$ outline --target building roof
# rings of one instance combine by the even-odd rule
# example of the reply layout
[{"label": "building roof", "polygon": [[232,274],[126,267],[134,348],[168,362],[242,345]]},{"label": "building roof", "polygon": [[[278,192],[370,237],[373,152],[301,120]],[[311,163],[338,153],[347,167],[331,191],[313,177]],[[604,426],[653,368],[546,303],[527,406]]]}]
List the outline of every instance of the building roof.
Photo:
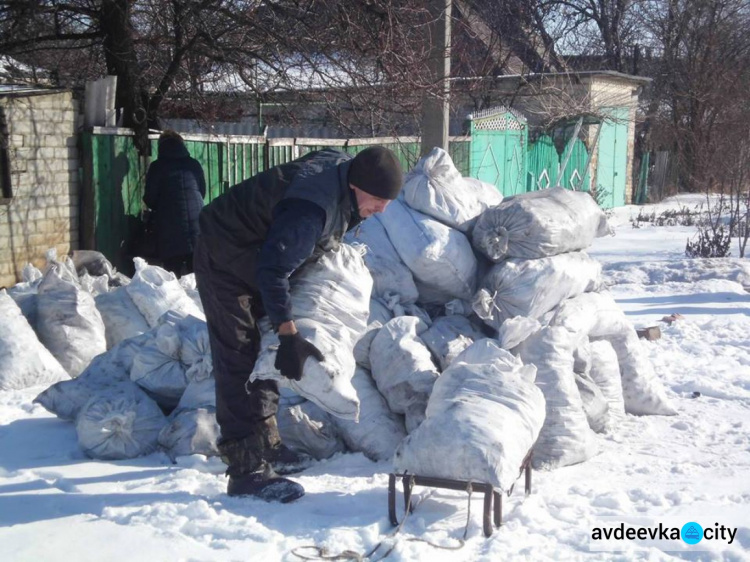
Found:
[{"label": "building roof", "polygon": [[462,77],[455,77],[450,80],[457,82],[464,81],[493,80],[502,81],[524,80],[529,81],[534,79],[575,77],[576,78],[586,78],[607,77],[637,84],[648,84],[652,82],[652,78],[641,76],[637,76],[609,70],[589,70],[585,71],[556,72],[544,73],[512,74],[505,75]]},{"label": "building roof", "polygon": [[0,97],[11,97],[35,95],[56,94],[68,91],[70,90],[33,85],[15,84],[0,84]]}]

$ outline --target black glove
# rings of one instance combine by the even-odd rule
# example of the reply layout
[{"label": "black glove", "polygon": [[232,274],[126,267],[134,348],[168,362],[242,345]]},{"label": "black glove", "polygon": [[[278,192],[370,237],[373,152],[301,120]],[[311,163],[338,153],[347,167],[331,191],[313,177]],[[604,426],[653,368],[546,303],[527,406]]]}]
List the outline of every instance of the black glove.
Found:
[{"label": "black glove", "polygon": [[303,367],[306,359],[311,356],[322,362],[324,358],[321,352],[311,343],[307,341],[298,333],[290,335],[279,335],[280,345],[278,349],[274,367],[280,371],[282,376],[297,381],[301,380],[303,372]]}]

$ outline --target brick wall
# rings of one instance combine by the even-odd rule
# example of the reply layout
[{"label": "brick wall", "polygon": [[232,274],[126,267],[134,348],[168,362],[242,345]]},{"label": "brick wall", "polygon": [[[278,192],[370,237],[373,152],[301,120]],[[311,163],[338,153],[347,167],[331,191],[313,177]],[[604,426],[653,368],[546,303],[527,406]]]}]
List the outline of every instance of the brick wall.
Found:
[{"label": "brick wall", "polygon": [[0,286],[10,286],[17,282],[26,263],[31,262],[38,267],[44,264],[44,255],[47,248],[55,247],[61,256],[78,247],[78,226],[79,168],[76,138],[77,103],[70,92],[50,92],[45,94],[0,96],[0,102],[8,124],[12,198],[0,201]]}]

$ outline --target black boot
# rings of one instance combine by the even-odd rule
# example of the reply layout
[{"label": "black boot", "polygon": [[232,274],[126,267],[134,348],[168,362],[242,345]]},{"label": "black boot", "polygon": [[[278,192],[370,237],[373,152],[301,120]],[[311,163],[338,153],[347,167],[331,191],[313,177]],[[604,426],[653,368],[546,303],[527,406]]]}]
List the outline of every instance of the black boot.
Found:
[{"label": "black boot", "polygon": [[281,443],[277,448],[273,449],[269,458],[269,462],[274,471],[280,475],[288,475],[298,473],[303,471],[310,467],[316,460],[303,453],[298,452],[291,449]]},{"label": "black boot", "polygon": [[227,492],[229,496],[238,496],[251,495],[265,500],[286,503],[296,500],[304,495],[304,488],[295,482],[279,477],[268,462],[273,453],[280,445],[274,419],[272,424],[259,424],[251,434],[242,439],[225,441],[220,442],[218,446],[222,460],[229,466],[226,473],[229,477]]},{"label": "black boot", "polygon": [[280,477],[264,462],[261,468],[249,474],[229,475],[229,480],[227,488],[227,494],[232,497],[241,496],[253,496],[268,502],[290,503],[304,496],[305,492],[301,485],[288,479]]},{"label": "black boot", "polygon": [[266,437],[266,444],[268,448],[268,454],[265,458],[278,475],[286,475],[298,473],[308,468],[314,463],[314,459],[308,455],[289,448],[281,442],[276,416],[271,416],[263,421],[263,430]]}]

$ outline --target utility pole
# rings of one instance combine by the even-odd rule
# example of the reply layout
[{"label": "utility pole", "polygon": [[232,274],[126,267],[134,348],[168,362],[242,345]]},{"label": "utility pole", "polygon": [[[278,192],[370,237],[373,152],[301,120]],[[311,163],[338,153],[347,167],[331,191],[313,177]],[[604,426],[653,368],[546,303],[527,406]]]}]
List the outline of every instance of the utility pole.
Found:
[{"label": "utility pole", "polygon": [[421,153],[422,157],[434,147],[439,147],[448,151],[450,95],[450,56],[451,34],[451,14],[452,0],[429,0],[429,8],[432,20],[429,30],[429,45],[430,49],[429,68],[433,85],[424,96],[422,104],[422,130]]}]

